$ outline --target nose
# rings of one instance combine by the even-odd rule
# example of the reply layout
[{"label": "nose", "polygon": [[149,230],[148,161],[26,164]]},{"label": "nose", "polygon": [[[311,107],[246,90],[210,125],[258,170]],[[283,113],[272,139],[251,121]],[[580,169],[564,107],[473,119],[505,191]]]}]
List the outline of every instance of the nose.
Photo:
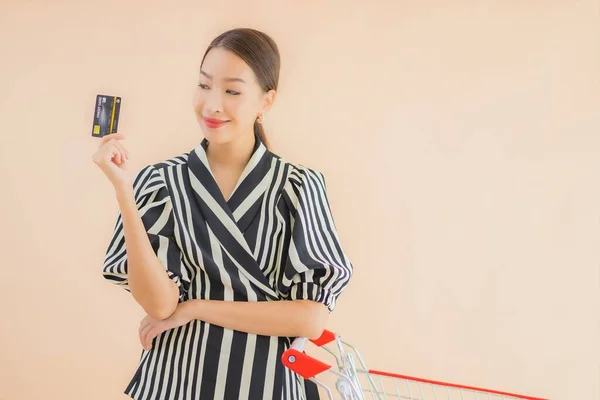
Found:
[{"label": "nose", "polygon": [[221,94],[216,90],[211,90],[206,94],[205,101],[205,107],[208,113],[218,113],[223,111],[222,98]]}]

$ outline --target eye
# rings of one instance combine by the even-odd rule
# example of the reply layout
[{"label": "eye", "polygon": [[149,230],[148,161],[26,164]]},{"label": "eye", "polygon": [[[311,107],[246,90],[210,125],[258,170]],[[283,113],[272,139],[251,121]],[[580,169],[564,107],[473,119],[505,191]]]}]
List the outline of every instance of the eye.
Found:
[{"label": "eye", "polygon": [[206,85],[201,83],[197,85],[202,89],[206,89],[205,90],[209,88],[208,85]]},{"label": "eye", "polygon": [[234,95],[240,95],[241,93],[236,91],[230,90],[225,91],[229,94]]}]

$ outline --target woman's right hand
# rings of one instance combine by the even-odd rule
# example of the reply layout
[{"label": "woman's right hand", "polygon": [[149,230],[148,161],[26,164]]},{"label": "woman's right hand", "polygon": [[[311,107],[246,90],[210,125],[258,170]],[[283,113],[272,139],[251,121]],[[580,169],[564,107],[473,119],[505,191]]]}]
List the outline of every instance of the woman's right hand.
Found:
[{"label": "woman's right hand", "polygon": [[121,191],[133,188],[133,182],[134,174],[129,166],[129,153],[123,144],[124,136],[120,134],[109,134],[103,138],[97,151],[94,153],[92,158],[95,164],[98,165],[113,185],[116,191]]}]

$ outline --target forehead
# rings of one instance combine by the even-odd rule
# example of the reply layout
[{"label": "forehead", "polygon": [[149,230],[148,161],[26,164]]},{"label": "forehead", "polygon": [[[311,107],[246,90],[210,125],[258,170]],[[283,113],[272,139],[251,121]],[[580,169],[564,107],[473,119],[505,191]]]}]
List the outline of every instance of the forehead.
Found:
[{"label": "forehead", "polygon": [[251,68],[238,56],[231,51],[220,48],[213,48],[208,53],[205,58],[201,69],[215,80],[220,80],[224,78],[240,78],[249,83],[256,81],[255,75]]}]

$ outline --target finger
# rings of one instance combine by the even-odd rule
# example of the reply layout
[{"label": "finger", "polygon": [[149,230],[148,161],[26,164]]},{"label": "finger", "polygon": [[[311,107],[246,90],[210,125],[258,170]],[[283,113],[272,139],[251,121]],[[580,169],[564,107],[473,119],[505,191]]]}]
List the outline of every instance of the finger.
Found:
[{"label": "finger", "polygon": [[125,159],[128,159],[129,157],[129,153],[123,143],[117,141],[113,141],[114,145],[120,150]]},{"label": "finger", "polygon": [[139,330],[140,332],[147,326],[152,322],[148,316],[141,320],[139,327]]},{"label": "finger", "polygon": [[115,164],[120,165],[124,160],[123,150],[118,146],[118,143],[112,141],[106,144],[106,157],[107,161],[113,161]]},{"label": "finger", "polygon": [[96,153],[94,157],[96,162],[99,163],[101,162],[104,163],[110,162],[113,158],[118,152],[118,149],[110,143],[108,143],[108,144],[104,146],[96,152]]},{"label": "finger", "polygon": [[142,344],[145,350],[146,349],[150,349],[152,346],[151,338],[150,340],[148,339],[149,335],[153,330],[154,326],[154,324],[148,324],[142,331]]},{"label": "finger", "polygon": [[140,322],[140,325],[138,326],[142,327],[145,326],[151,322],[150,316],[146,315]]},{"label": "finger", "polygon": [[112,162],[117,163],[118,161],[118,157],[120,153],[120,150],[113,144],[115,143],[110,142],[105,146],[103,159],[108,163]]},{"label": "finger", "polygon": [[140,329],[140,333],[139,334],[141,346],[146,350],[147,350],[146,340],[147,330],[145,327],[144,329]]},{"label": "finger", "polygon": [[106,143],[101,146],[93,155],[93,161],[98,164],[111,160],[114,154],[115,148],[112,144],[113,143]]},{"label": "finger", "polygon": [[102,145],[112,140],[121,140],[125,139],[124,135],[116,133],[112,134],[110,134],[103,137],[100,145]]},{"label": "finger", "polygon": [[157,327],[155,326],[153,326],[153,328],[149,330],[149,331],[146,337],[146,345],[148,350],[152,348],[152,346],[154,338],[158,335]]},{"label": "finger", "polygon": [[118,134],[111,134],[103,137],[101,143],[100,141],[99,148],[100,148],[105,145],[111,141],[120,141],[125,139],[126,138],[122,135]]},{"label": "finger", "polygon": [[139,330],[138,328],[138,335],[141,346],[145,349],[143,335],[142,336],[142,331],[143,331],[141,327]]},{"label": "finger", "polygon": [[147,339],[148,334],[152,329],[152,325],[150,324],[139,329],[139,337],[141,346],[146,350],[149,350],[152,346],[151,347],[151,342],[147,344]]},{"label": "finger", "polygon": [[120,153],[120,158],[119,156],[120,163],[123,163],[129,159],[129,153],[127,149],[124,145],[123,143],[114,141],[116,142],[113,142],[115,146],[119,149]]},{"label": "finger", "polygon": [[104,153],[104,151],[107,147],[107,144],[112,142],[113,143],[118,143],[125,138],[122,134],[118,134],[116,133],[114,134],[107,135],[102,138],[102,139],[97,151],[94,153],[93,160],[96,162],[101,158]]}]

